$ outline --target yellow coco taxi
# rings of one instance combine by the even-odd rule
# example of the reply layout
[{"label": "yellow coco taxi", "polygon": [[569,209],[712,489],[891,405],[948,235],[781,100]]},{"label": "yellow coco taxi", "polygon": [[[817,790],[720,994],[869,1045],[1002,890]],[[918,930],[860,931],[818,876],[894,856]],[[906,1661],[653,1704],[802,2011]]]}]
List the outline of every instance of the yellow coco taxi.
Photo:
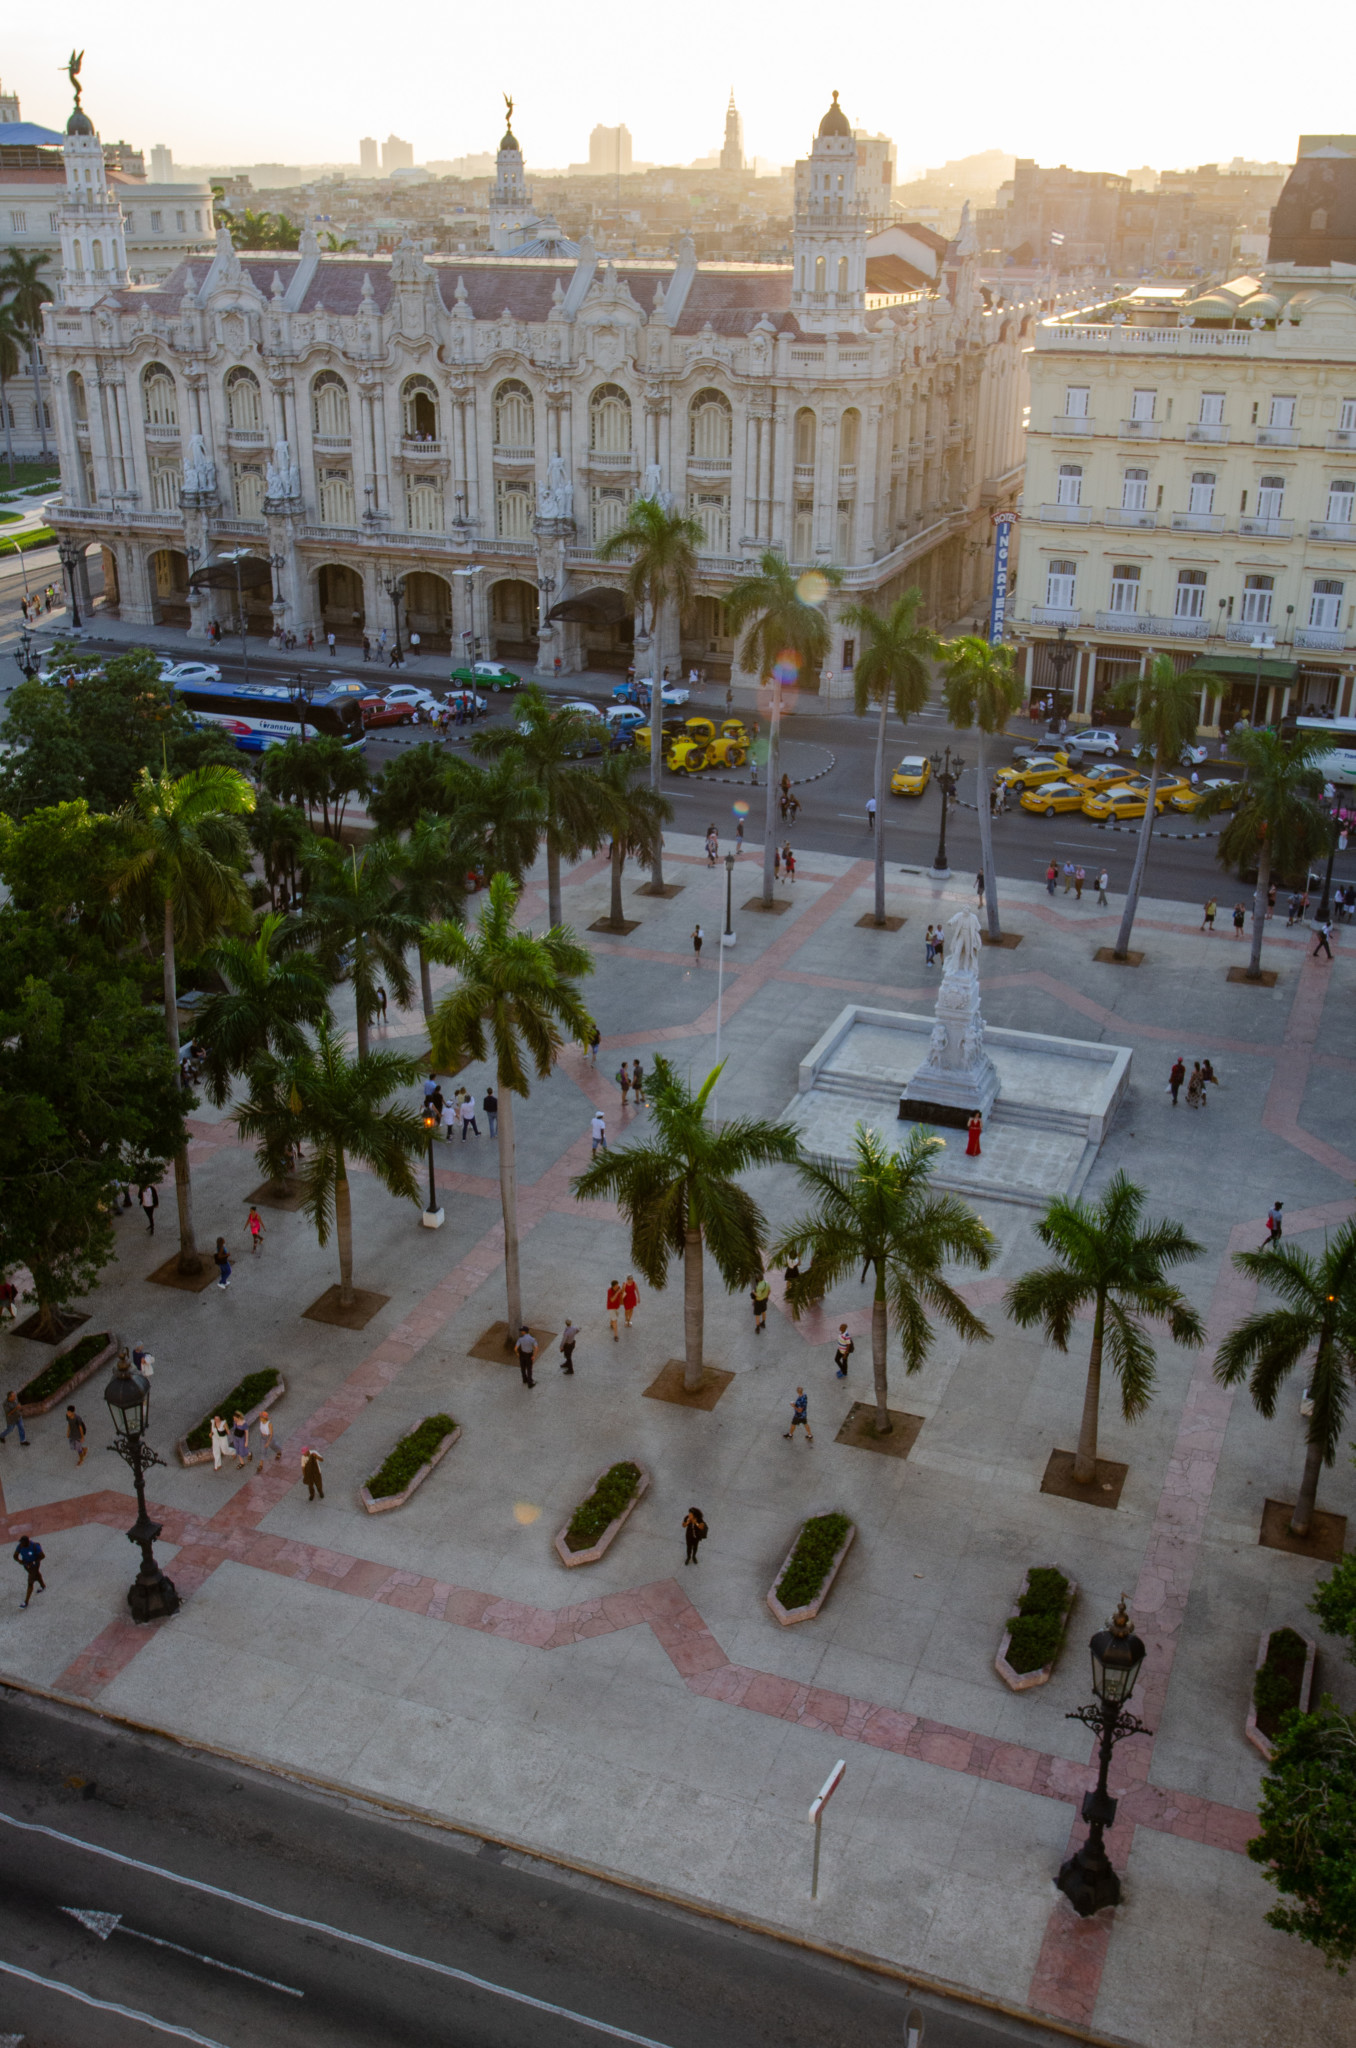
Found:
[{"label": "yellow coco taxi", "polygon": [[1020,766],[1014,766],[998,771],[994,778],[994,787],[1004,787],[1019,794],[1048,782],[1057,780],[1080,783],[1086,778],[1071,773],[1066,762],[1052,755],[1038,755],[1028,759]]},{"label": "yellow coco taxi", "polygon": [[931,765],[927,757],[909,756],[903,758],[892,775],[890,785],[891,793],[900,796],[921,796],[931,779]]},{"label": "yellow coco taxi", "polygon": [[1233,810],[1238,802],[1239,787],[1237,783],[1224,778],[1216,778],[1205,781],[1195,788],[1188,787],[1177,791],[1169,798],[1172,805],[1178,812],[1193,813],[1200,807],[1208,796],[1217,797],[1217,810]]},{"label": "yellow coco taxi", "polygon": [[1087,791],[1073,782],[1055,780],[1024,792],[1019,800],[1021,808],[1050,818],[1061,812],[1078,811],[1082,809]]}]

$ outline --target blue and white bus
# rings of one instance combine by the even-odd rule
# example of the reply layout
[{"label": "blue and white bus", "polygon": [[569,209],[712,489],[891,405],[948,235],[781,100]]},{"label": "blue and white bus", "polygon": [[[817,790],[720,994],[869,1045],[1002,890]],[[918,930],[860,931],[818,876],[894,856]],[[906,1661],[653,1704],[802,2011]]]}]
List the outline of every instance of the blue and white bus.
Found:
[{"label": "blue and white bus", "polygon": [[1356,784],[1356,717],[1299,717],[1296,721],[1297,730],[1322,734],[1331,741],[1331,751],[1317,758],[1314,765],[1328,783],[1349,786]]},{"label": "blue and white bus", "polygon": [[239,750],[260,752],[292,739],[317,734],[338,737],[351,745],[361,745],[364,736],[360,708],[361,686],[354,682],[335,681],[318,690],[309,702],[293,693],[285,684],[176,683],[173,690],[197,724],[215,724],[230,734]]}]

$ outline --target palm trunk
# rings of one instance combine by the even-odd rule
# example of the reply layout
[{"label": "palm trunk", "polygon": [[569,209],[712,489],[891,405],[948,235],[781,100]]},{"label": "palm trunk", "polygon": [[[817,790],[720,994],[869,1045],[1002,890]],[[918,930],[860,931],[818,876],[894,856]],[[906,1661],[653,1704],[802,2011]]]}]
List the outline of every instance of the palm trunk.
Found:
[{"label": "palm trunk", "polygon": [[504,1257],[507,1313],[507,1345],[510,1349],[516,1340],[522,1321],[519,1245],[516,1193],[516,1160],[514,1130],[514,1098],[501,1070],[498,1075],[499,1121],[499,1168],[505,1247]]},{"label": "palm trunk", "polygon": [[621,835],[615,835],[612,842],[610,858],[611,882],[610,920],[613,931],[624,932],[625,923],[622,892],[622,878],[625,855],[624,840]]},{"label": "palm trunk", "polygon": [[[180,1236],[178,1271],[187,1276],[200,1274],[202,1267],[194,1239],[191,1180],[186,1141],[180,1145],[174,1159],[174,1177]],[[175,1072],[179,1067],[180,1053],[177,1022],[177,988],[173,905],[167,898],[164,911],[163,954],[163,986],[166,1034]]]},{"label": "palm trunk", "polygon": [[337,1155],[335,1186],[335,1206],[336,1234],[340,1271],[339,1307],[344,1308],[353,1307],[356,1297],[353,1282],[353,1253],[351,1191],[343,1153],[340,1149]]},{"label": "palm trunk", "polygon": [[0,411],[3,415],[5,430],[5,444],[10,486],[14,485],[14,461],[10,420],[10,413],[7,400],[7,390],[5,380],[0,379]]},{"label": "palm trunk", "polygon": [[774,675],[771,686],[772,692],[766,798],[762,901],[764,908],[770,908],[773,902],[773,878],[776,838],[776,809],[778,783],[782,684]]},{"label": "palm trunk", "polygon": [[358,1057],[361,1062],[368,1057],[370,1038],[370,1020],[365,1011],[365,1007],[356,983],[354,983],[357,1048]]},{"label": "palm trunk", "polygon": [[559,845],[554,829],[548,824],[546,839],[548,904],[548,922],[553,927],[559,926],[563,921],[561,893],[561,866]]},{"label": "palm trunk", "polygon": [[[651,606],[652,615],[651,660],[653,685],[650,714],[650,779],[652,790],[660,792],[662,772],[662,724],[663,718],[662,683],[663,605]],[[662,827],[656,831],[654,852],[646,893],[663,897]]]},{"label": "palm trunk", "polygon": [[1078,1448],[1075,1457],[1073,1475],[1076,1484],[1091,1485],[1096,1476],[1097,1442],[1101,1371],[1104,1337],[1105,1300],[1099,1295],[1097,1304]]},{"label": "palm trunk", "polygon": [[35,413],[38,423],[41,440],[41,451],[44,462],[48,459],[49,453],[45,415],[41,392],[36,334],[32,334],[29,341],[30,361],[30,369],[34,392]]},{"label": "palm trunk", "polygon": [[878,1436],[891,1433],[893,1428],[888,1409],[887,1354],[888,1332],[888,1316],[883,1272],[878,1270],[876,1288],[872,1309],[872,1363],[876,1407],[875,1430]]},{"label": "palm trunk", "polygon": [[690,1224],[685,1232],[684,1253],[684,1392],[695,1393],[701,1389],[704,1375],[704,1245],[701,1229]]},{"label": "palm trunk", "polygon": [[1115,957],[1121,961],[1127,958],[1138,898],[1145,873],[1155,817],[1155,804],[1160,772],[1159,760],[1156,754],[1152,760],[1150,782],[1136,856],[1127,892],[1122,919],[1114,949]]},{"label": "palm trunk", "polygon": [[418,951],[422,1005],[426,1023],[431,1024],[433,1015],[433,998],[432,994],[430,964],[425,948],[420,944]]},{"label": "palm trunk", "polygon": [[1303,1474],[1297,1500],[1289,1526],[1289,1533],[1296,1537],[1308,1536],[1315,1504],[1317,1488],[1323,1462],[1322,1445],[1311,1438],[1307,1447]]},{"label": "palm trunk", "polygon": [[977,806],[981,847],[981,867],[985,880],[985,899],[989,935],[995,942],[1002,936],[997,902],[992,830],[992,813],[989,797],[989,781],[987,771],[987,735],[982,725],[977,728],[978,778],[978,799]]},{"label": "palm trunk", "polygon": [[1252,945],[1247,973],[1248,980],[1258,981],[1261,976],[1261,961],[1271,870],[1269,842],[1264,840],[1259,850],[1257,883],[1254,901]]},{"label": "palm trunk", "polygon": [[885,921],[885,866],[883,840],[885,777],[885,745],[888,698],[883,690],[881,701],[875,760],[874,793],[876,807],[874,863],[875,919],[878,926],[883,926]]}]

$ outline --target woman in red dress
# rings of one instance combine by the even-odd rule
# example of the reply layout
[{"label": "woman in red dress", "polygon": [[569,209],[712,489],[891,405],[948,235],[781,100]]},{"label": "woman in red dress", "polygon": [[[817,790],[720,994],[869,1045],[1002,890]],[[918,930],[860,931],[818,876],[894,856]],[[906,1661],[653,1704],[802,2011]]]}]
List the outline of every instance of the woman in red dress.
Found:
[{"label": "woman in red dress", "polygon": [[966,1156],[971,1157],[981,1156],[980,1136],[982,1128],[982,1116],[976,1111],[969,1120],[967,1127],[969,1135],[966,1151]]}]

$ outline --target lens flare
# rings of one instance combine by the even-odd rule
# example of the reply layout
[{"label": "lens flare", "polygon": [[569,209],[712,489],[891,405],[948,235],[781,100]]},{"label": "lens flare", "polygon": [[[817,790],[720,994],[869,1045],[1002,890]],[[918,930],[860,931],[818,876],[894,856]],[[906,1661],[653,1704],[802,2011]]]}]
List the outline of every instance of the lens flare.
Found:
[{"label": "lens flare", "polygon": [[515,1520],[522,1526],[528,1526],[536,1522],[540,1517],[542,1510],[537,1506],[524,1502],[518,1502],[513,1509]]},{"label": "lens flare", "polygon": [[803,573],[797,581],[797,595],[800,602],[809,605],[819,605],[827,598],[829,587],[827,580],[819,571],[811,569]]},{"label": "lens flare", "polygon": [[740,819],[749,816],[750,806],[748,801],[741,799],[736,799],[732,806],[733,814]]}]

